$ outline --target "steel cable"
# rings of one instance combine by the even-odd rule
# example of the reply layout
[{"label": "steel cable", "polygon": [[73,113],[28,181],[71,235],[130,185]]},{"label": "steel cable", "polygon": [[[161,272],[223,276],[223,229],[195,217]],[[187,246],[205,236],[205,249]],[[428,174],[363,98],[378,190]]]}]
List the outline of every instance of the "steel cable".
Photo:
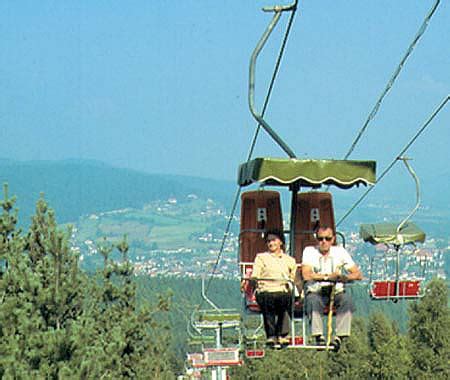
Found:
[{"label": "steel cable", "polygon": [[395,158],[385,169],[380,176],[374,185],[368,188],[363,194],[346,213],[337,223],[336,226],[339,226],[351,213],[373,189],[381,180],[391,169],[399,159],[397,158],[403,156],[406,152],[417,139],[424,131],[428,127],[431,122],[443,108],[447,103],[450,99],[450,95],[448,95],[431,115],[428,119],[413,137],[405,146]]},{"label": "steel cable", "polygon": [[431,19],[438,7],[440,0],[436,0],[433,6],[426,16],[421,25],[412,42],[409,46],[405,54],[397,67],[377,101],[368,116],[366,120],[349,149],[347,153],[344,157],[344,160],[348,158],[354,150],[359,141],[364,133],[368,127],[370,122],[374,119],[385,97],[392,87],[395,81],[399,75],[404,65],[409,57],[413,51],[416,45],[422,36],[425,32]]}]

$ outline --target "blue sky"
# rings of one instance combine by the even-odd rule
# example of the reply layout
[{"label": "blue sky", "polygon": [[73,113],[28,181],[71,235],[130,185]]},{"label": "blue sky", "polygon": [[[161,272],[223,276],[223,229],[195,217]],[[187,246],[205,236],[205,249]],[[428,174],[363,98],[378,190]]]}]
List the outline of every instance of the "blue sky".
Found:
[{"label": "blue sky", "polygon": [[[247,104],[248,64],[251,53],[271,17],[260,9],[272,1],[231,0],[225,1],[187,0],[171,1],[4,1],[0,3],[0,124],[0,157],[21,160],[58,160],[72,158],[101,160],[112,165],[153,173],[167,173],[235,180],[238,163],[245,161],[256,124],[249,113]],[[342,158],[401,59],[434,1],[351,0],[333,1],[301,1],[266,117],[273,128],[284,138],[299,157],[318,158]],[[351,158],[377,160],[380,171],[388,164],[450,91],[450,3],[443,0],[428,28]],[[449,104],[409,152],[418,174],[430,180],[449,172],[450,110]],[[285,15],[257,62],[257,104],[261,105],[287,19]],[[255,155],[285,156],[263,132],[259,138]]]}]

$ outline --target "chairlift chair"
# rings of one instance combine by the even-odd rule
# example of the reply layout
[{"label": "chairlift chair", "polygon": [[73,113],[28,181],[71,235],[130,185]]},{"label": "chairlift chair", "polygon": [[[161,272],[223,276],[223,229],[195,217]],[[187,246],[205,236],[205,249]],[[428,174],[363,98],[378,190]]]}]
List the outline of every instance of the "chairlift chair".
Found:
[{"label": "chairlift chair", "polygon": [[[241,319],[241,315],[239,311],[234,309],[225,309],[217,307],[205,294],[205,289],[204,278],[202,278],[202,298],[208,303],[209,307],[205,309],[197,309],[192,312],[190,322],[188,325],[188,332],[191,344],[200,344],[203,350],[211,348],[221,348],[226,344],[232,344],[230,348],[242,346]],[[225,342],[224,337],[231,338],[231,343]],[[228,336],[224,335],[229,332]]]},{"label": "chairlift chair", "polygon": [[[424,242],[426,237],[425,233],[415,224],[409,221],[411,217],[415,214],[420,204],[420,191],[419,180],[416,174],[408,162],[409,159],[405,157],[399,157],[415,181],[416,189],[416,205],[408,215],[399,223],[362,224],[360,227],[360,237],[365,241],[374,245],[379,244],[384,244],[388,250],[381,259],[384,269],[382,276],[376,270],[379,258],[377,254],[370,259],[370,266],[369,293],[372,299],[379,300],[390,300],[397,301],[400,299],[416,299],[423,295],[421,284],[424,278],[412,277],[408,275],[405,279],[400,273],[401,265],[401,256],[406,246]],[[389,273],[390,263],[394,263],[394,273]]]},{"label": "chairlift chair", "polygon": [[[289,254],[295,258],[299,269],[301,264],[303,250],[306,246],[317,244],[314,236],[315,230],[321,225],[326,225],[335,228],[331,193],[315,191],[300,192],[301,187],[316,189],[323,185],[333,185],[345,189],[360,185],[369,185],[375,182],[375,162],[371,161],[336,160],[312,160],[272,158],[257,158],[240,166],[238,183],[241,187],[255,184],[263,187],[267,186],[286,187],[291,191],[291,205],[289,225],[287,229],[279,229],[289,236]],[[266,247],[263,236],[264,232],[270,229],[282,226],[280,196],[278,192],[259,189],[243,193],[241,207],[241,226],[239,256],[239,264],[243,291],[244,305],[247,312],[258,313],[259,309],[254,296],[254,285],[251,281],[252,266],[257,253],[265,251]],[[318,348],[307,344],[306,327],[304,322],[302,301],[294,299],[290,329],[291,343],[288,347]],[[296,325],[299,321],[303,322],[300,332]]]}]

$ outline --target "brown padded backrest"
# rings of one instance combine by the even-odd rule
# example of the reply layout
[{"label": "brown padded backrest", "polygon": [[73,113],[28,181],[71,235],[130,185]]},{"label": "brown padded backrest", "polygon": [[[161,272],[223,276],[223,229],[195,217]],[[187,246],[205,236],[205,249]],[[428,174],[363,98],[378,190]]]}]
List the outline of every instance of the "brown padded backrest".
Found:
[{"label": "brown padded backrest", "polygon": [[335,234],[335,224],[333,207],[331,194],[327,192],[306,192],[297,194],[297,209],[295,235],[295,258],[297,263],[302,263],[302,254],[305,247],[312,246],[317,244],[314,234],[319,226],[328,226],[332,228]]},{"label": "brown padded backrest", "polygon": [[266,245],[263,235],[266,230],[276,230],[283,231],[283,226],[280,196],[277,191],[256,190],[243,193],[241,199],[240,250],[239,248],[240,262],[254,262],[257,253],[266,251]]}]

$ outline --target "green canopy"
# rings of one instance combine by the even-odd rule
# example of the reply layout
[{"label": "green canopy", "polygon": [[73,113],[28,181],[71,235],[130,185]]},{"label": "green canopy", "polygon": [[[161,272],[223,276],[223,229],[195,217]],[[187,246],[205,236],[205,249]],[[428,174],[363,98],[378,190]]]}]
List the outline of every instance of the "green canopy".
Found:
[{"label": "green canopy", "polygon": [[373,244],[377,244],[382,243],[386,244],[401,245],[415,243],[419,242],[423,243],[425,240],[425,234],[418,226],[408,221],[402,228],[398,235],[397,232],[398,224],[394,223],[363,224],[360,227],[360,236],[365,242],[369,242]]},{"label": "green canopy", "polygon": [[302,159],[280,158],[257,158],[240,165],[238,183],[241,186],[246,186],[256,182],[271,185],[287,185],[297,182],[302,186],[311,187],[319,187],[322,185],[335,185],[341,188],[349,188],[355,185],[372,185],[376,182],[375,173],[376,165],[375,161],[337,160],[324,160]]}]

